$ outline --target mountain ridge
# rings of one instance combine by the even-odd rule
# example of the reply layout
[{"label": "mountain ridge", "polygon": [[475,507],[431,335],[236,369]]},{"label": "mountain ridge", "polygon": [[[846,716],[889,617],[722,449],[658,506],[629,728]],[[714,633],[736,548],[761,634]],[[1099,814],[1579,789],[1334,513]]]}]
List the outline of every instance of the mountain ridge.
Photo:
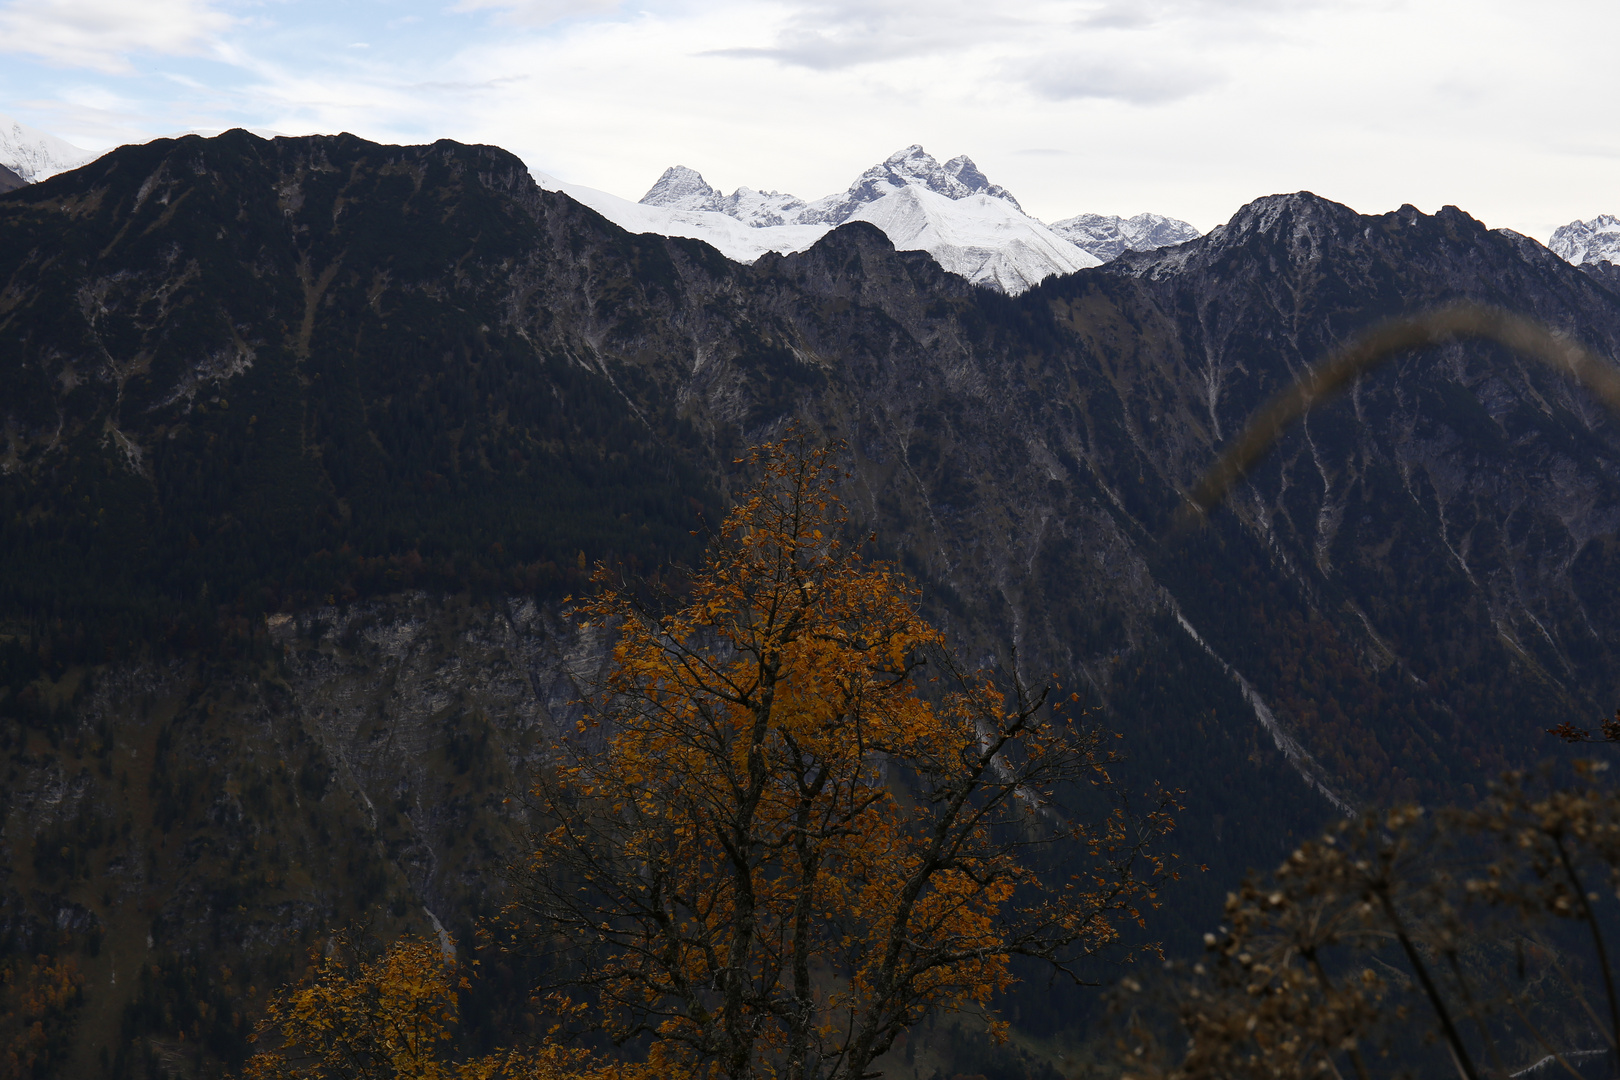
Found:
[{"label": "mountain ridge", "polygon": [[[602,661],[604,643],[561,612],[597,560],[651,577],[697,555],[699,530],[747,480],[736,460],[795,419],[843,446],[851,530],[906,573],[964,658],[1056,678],[1123,739],[1122,779],[1185,789],[1177,850],[1208,866],[1155,913],[1154,934],[1192,947],[1245,868],[1283,858],[1343,803],[1464,799],[1504,769],[1565,752],[1543,730],[1611,711],[1620,683],[1620,426],[1575,385],[1493,346],[1459,342],[1397,358],[1291,430],[1201,532],[1175,533],[1186,492],[1253,411],[1328,351],[1382,318],[1461,298],[1507,307],[1620,357],[1620,298],[1603,280],[1453,209],[1365,215],[1305,192],[1256,199],[1204,238],[1047,279],[1014,297],[977,287],[860,219],[745,266],[700,241],[627,231],[492,146],[383,146],[348,136],[265,140],[237,132],[122,148],[81,170],[0,196],[0,640],[0,740],[6,750],[0,940],[75,954],[104,1034],[81,1040],[86,1070],[107,1045],[112,1076],[144,1076],[145,1061],[240,1053],[250,986],[277,985],[316,933],[368,914],[380,930],[427,929],[424,905],[465,943],[498,894],[488,871],[522,843],[522,800],[502,801],[575,714],[575,675]],[[1044,988],[1015,997],[1019,1030],[1061,1040],[1086,1000]]]},{"label": "mountain ridge", "polygon": [[[639,201],[644,205],[725,213],[755,225],[826,224],[835,226],[851,219],[859,207],[910,187],[919,187],[956,201],[977,194],[1006,201],[1022,214],[1022,208],[1008,190],[990,182],[966,154],[941,164],[916,143],[864,171],[846,190],[811,202],[772,191],[760,192],[741,186],[728,197],[707,184],[698,172],[684,166],[671,166]],[[763,217],[758,208],[763,200],[776,200],[774,211]]]},{"label": "mountain ridge", "polygon": [[[909,221],[920,213],[914,200],[902,207],[890,198],[916,189],[955,203],[980,197],[1002,201],[1031,223],[1015,239],[1009,238],[996,260],[999,269],[980,271],[988,256],[965,256],[958,245],[924,246],[950,268],[977,283],[1017,292],[1052,273],[1062,273],[1116,257],[1125,250],[1147,250],[1196,238],[1198,230],[1184,222],[1150,213],[1124,218],[1085,214],[1048,226],[1027,215],[1009,191],[991,182],[965,154],[942,164],[915,143],[866,170],[844,191],[810,202],[793,195],[741,187],[727,195],[709,185],[698,171],[680,165],[668,167],[638,203],[680,215],[722,215],[765,230],[820,224],[834,226],[853,219]],[[937,233],[973,229],[973,219],[1011,221],[1007,215],[981,210],[955,223],[948,202],[930,201],[930,229]],[[715,220],[685,218],[673,226],[683,235],[702,235],[704,228],[715,229],[721,250],[745,250],[726,225]],[[769,248],[786,254],[809,246],[803,235],[786,235]],[[639,220],[636,213],[598,198],[599,206],[613,210],[612,219],[628,227]],[[977,247],[995,248],[998,244],[981,230]],[[909,227],[905,244],[927,230]],[[1078,257],[1068,251],[1070,244],[1085,254]],[[864,208],[890,202],[865,214]]]},{"label": "mountain ridge", "polygon": [[1096,214],[1082,214],[1055,222],[1049,226],[1054,233],[1065,238],[1103,262],[1108,262],[1127,251],[1149,251],[1186,242],[1203,235],[1188,223],[1156,214],[1144,212],[1129,218]]}]

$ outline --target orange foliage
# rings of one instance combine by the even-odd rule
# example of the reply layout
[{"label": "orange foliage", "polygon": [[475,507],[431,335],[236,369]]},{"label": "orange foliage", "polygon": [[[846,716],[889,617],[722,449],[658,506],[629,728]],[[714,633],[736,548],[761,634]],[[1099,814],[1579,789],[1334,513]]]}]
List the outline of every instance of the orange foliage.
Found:
[{"label": "orange foliage", "polygon": [[[582,953],[574,962],[585,996],[555,998],[560,1008],[590,1018],[613,1038],[647,1047],[647,1075],[858,1077],[930,1008],[985,1010],[1013,981],[1012,956],[1039,956],[1066,969],[1120,943],[1119,920],[1140,921],[1168,867],[1150,848],[1171,825],[1164,798],[1143,818],[1129,815],[1108,775],[1102,732],[1075,722],[1012,676],[1010,692],[987,673],[962,670],[918,609],[916,591],[893,567],[869,562],[840,538],[846,520],[833,488],[832,448],[812,448],[800,433],[749,458],[762,479],[727,518],[683,602],[659,614],[599,569],[598,594],[578,607],[586,633],[613,634],[612,661],[576,738],[566,742],[534,791],[548,821],[519,877],[527,888],[513,912]],[[1035,872],[1036,857],[1068,859],[1067,871]]]},{"label": "orange foliage", "polygon": [[0,964],[0,1080],[59,1073],[77,1006],[82,1003],[82,978],[71,958],[55,961],[43,954],[32,961],[10,961]]},{"label": "orange foliage", "polygon": [[584,1055],[549,1044],[533,1052],[510,1051],[456,1064],[444,1059],[458,1019],[456,990],[467,984],[436,942],[409,937],[393,944],[377,962],[361,960],[347,935],[334,935],[329,952],[311,949],[311,965],[303,984],[283,991],[271,1001],[255,1038],[273,1037],[280,1046],[254,1054],[243,1073],[245,1080],[548,1080],[588,1080]]}]

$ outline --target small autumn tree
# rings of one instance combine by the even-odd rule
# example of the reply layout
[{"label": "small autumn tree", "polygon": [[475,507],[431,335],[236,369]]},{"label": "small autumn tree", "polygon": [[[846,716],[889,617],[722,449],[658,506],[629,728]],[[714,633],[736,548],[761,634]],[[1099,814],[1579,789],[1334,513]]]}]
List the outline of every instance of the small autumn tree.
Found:
[{"label": "small autumn tree", "polygon": [[588,1080],[595,1075],[584,1068],[584,1055],[550,1044],[458,1062],[447,1059],[459,1019],[457,990],[466,987],[468,980],[457,972],[453,954],[442,950],[439,942],[408,936],[388,947],[379,958],[367,959],[350,934],[341,932],[310,953],[310,965],[303,980],[272,997],[255,1039],[274,1044],[249,1058],[243,1080],[551,1080]]},{"label": "small autumn tree", "polygon": [[0,1080],[19,1080],[30,1077],[59,1074],[71,1051],[72,1033],[83,998],[83,980],[72,958],[55,959],[42,955],[31,959],[16,957],[0,961]]},{"label": "small autumn tree", "polygon": [[597,594],[576,609],[586,631],[612,635],[611,662],[575,738],[565,741],[533,790],[545,824],[515,876],[522,896],[511,912],[575,953],[566,1008],[583,1011],[615,1041],[645,1048],[645,1068],[660,1076],[858,1078],[931,1008],[986,1010],[1014,981],[1014,957],[1035,957],[1084,982],[1082,963],[1107,953],[1130,955],[1120,925],[1137,924],[1170,871],[1157,843],[1171,825],[1168,798],[1135,817],[1110,775],[1106,733],[1062,711],[1051,692],[959,667],[902,575],[846,544],[831,447],[813,447],[798,433],[747,458],[760,479],[725,520],[683,599],[658,609],[599,569]]}]

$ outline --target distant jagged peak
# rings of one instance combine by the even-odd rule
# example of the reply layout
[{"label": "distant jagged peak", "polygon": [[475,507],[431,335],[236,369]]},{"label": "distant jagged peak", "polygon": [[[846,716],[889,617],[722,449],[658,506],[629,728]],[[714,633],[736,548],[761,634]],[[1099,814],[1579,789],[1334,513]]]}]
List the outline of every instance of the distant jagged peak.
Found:
[{"label": "distant jagged peak", "polygon": [[1201,232],[1189,223],[1150,212],[1127,218],[1084,214],[1050,228],[1026,214],[1011,192],[990,180],[968,155],[959,155],[941,163],[920,144],[911,144],[864,171],[846,190],[809,203],[791,194],[740,187],[726,196],[685,165],[669,167],[640,201],[640,206],[674,213],[661,227],[642,220],[638,214],[620,214],[628,228],[633,218],[636,231],[676,229],[679,234],[709,237],[730,255],[760,247],[749,235],[737,235],[736,224],[773,231],[769,251],[802,250],[816,240],[812,232],[864,219],[883,227],[899,247],[929,250],[942,265],[976,283],[1017,294],[1053,273],[1066,273],[1100,264],[1128,251],[1150,251],[1198,238]]},{"label": "distant jagged peak", "polygon": [[798,223],[798,213],[807,204],[798,197],[773,191],[759,191],[743,186],[727,196],[707,183],[699,172],[678,164],[669,168],[639,201],[641,205],[656,206],[679,211],[721,213],[756,228]]},{"label": "distant jagged peak", "polygon": [[1050,227],[1053,232],[1105,262],[1113,259],[1127,251],[1151,251],[1196,239],[1203,234],[1190,223],[1162,215],[1144,212],[1128,218],[1090,213],[1077,215],[1054,223]]},{"label": "distant jagged peak", "polygon": [[1021,213],[1023,208],[1006,188],[991,182],[968,155],[960,155],[942,164],[918,144],[912,144],[863,172],[846,190],[809,203],[791,194],[740,187],[728,196],[708,184],[698,171],[679,165],[670,167],[638,202],[675,210],[722,213],[755,227],[802,224],[838,225],[848,220],[861,207],[907,187],[919,187],[957,201],[977,194],[1003,200]]},{"label": "distant jagged peak", "polygon": [[990,194],[1001,192],[997,197],[1002,197],[1017,204],[1006,191],[998,185],[993,185],[971,159],[965,155],[960,155],[947,162],[943,167],[946,173],[963,185],[968,192]]},{"label": "distant jagged peak", "polygon": [[774,191],[759,191],[743,186],[725,198],[722,212],[748,225],[756,227],[767,227],[800,223],[800,215],[806,205],[804,200],[793,195]]},{"label": "distant jagged peak", "polygon": [[665,207],[679,210],[723,212],[723,195],[708,184],[697,171],[682,165],[675,165],[666,169],[659,179],[638,202],[642,204]]},{"label": "distant jagged peak", "polygon": [[1601,262],[1620,264],[1620,219],[1608,214],[1601,214],[1588,221],[1574,221],[1554,231],[1547,246],[1555,253],[1573,265]]},{"label": "distant jagged peak", "polygon": [[1022,213],[1022,207],[1007,189],[991,182],[968,156],[961,155],[942,164],[918,144],[912,144],[866,170],[842,193],[827,196],[809,204],[800,216],[800,221],[837,225],[848,219],[862,206],[907,187],[919,187],[954,200],[983,195],[1003,200]]}]

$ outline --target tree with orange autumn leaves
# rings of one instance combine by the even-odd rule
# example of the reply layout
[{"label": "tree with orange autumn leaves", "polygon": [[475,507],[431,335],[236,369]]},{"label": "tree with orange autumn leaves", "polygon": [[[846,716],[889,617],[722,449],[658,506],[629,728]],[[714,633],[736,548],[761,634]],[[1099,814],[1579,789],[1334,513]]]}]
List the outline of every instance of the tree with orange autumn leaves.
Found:
[{"label": "tree with orange autumn leaves", "polygon": [[311,951],[304,979],[272,997],[254,1038],[272,1044],[249,1057],[242,1080],[584,1080],[589,1074],[586,1053],[549,1042],[534,1050],[516,1049],[458,1062],[448,1059],[459,1019],[458,990],[467,988],[467,976],[459,971],[453,954],[438,942],[408,935],[391,945],[378,958],[368,958],[350,934],[342,931]]},{"label": "tree with orange autumn leaves", "polygon": [[83,978],[72,958],[55,959],[42,955],[33,959],[17,958],[0,961],[0,1080],[16,1080],[60,1072],[69,1054],[76,1013],[83,1000]]},{"label": "tree with orange autumn leaves", "polygon": [[585,632],[612,639],[612,658],[574,738],[565,741],[533,790],[543,820],[530,858],[514,871],[521,895],[509,913],[568,953],[569,982],[551,999],[565,1014],[580,1017],[646,1062],[623,1075],[842,1080],[870,1076],[873,1062],[929,1010],[972,1010],[993,1018],[991,1001],[1014,983],[1014,958],[1035,957],[1084,982],[1084,961],[1134,955],[1121,926],[1139,923],[1173,870],[1160,845],[1174,805],[1160,792],[1147,813],[1133,814],[1109,772],[1108,734],[1065,711],[1054,692],[961,666],[918,608],[918,593],[894,567],[868,561],[846,540],[833,454],[797,431],[746,459],[760,479],[725,520],[682,600],[659,609],[599,568],[596,595],[576,607]]}]

